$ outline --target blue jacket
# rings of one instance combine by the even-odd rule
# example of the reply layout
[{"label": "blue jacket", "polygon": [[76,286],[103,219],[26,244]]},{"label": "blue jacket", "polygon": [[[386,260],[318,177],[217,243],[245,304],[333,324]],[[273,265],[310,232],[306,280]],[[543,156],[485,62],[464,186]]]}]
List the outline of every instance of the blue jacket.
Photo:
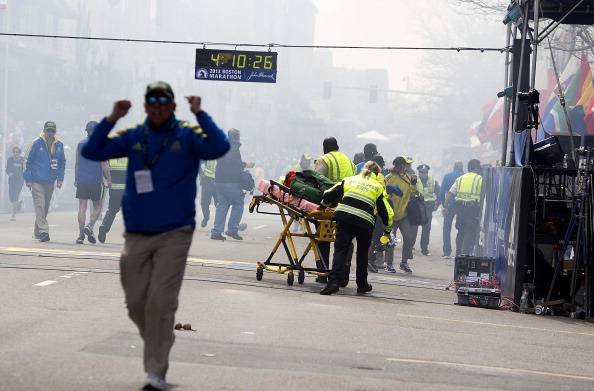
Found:
[{"label": "blue jacket", "polygon": [[[212,160],[223,156],[229,149],[229,142],[227,136],[213,121],[207,113],[201,112],[196,116],[200,127],[172,117],[168,122],[158,129],[152,128],[148,121],[110,134],[109,133],[115,125],[104,119],[98,124],[82,150],[82,156],[92,160],[101,161],[128,156],[128,163],[125,192],[123,197],[122,208],[126,231],[140,233],[159,233],[166,232],[190,225],[195,226],[196,179],[200,165],[200,160]],[[150,193],[138,194],[136,189],[134,172],[145,169],[145,133],[146,135],[146,160],[150,162],[160,153],[159,158],[151,169],[154,190]],[[164,143],[168,134],[170,135],[166,145]]]},{"label": "blue jacket", "polygon": [[[39,136],[32,144],[27,156],[26,161],[25,170],[22,176],[26,182],[31,182],[49,184],[53,183],[56,179],[61,182],[64,180],[66,161],[63,144],[57,140],[53,144],[51,154],[48,150],[46,142]],[[56,165],[52,169],[51,160],[55,160]]]},{"label": "blue jacket", "polygon": [[439,197],[439,201],[441,205],[444,205],[445,199],[445,197],[447,193],[458,177],[464,175],[464,171],[454,170],[444,176],[442,183],[441,191]]}]

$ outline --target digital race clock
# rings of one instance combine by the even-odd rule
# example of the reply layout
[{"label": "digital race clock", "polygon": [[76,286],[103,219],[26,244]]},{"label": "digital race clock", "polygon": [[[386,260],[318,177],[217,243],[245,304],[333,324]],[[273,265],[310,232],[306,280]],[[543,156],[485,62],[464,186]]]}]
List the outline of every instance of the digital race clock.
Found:
[{"label": "digital race clock", "polygon": [[231,50],[196,49],[196,55],[195,78],[199,80],[214,80],[267,83],[276,83],[277,69],[277,52],[263,52]]}]

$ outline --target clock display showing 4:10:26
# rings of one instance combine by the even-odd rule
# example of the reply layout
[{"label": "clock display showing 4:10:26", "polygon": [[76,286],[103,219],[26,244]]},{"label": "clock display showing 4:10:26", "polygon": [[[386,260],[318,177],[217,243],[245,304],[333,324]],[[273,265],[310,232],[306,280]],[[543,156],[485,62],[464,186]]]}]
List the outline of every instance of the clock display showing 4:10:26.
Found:
[{"label": "clock display showing 4:10:26", "polygon": [[211,61],[218,67],[225,66],[240,69],[248,68],[253,69],[273,70],[273,55],[267,55],[255,54],[255,55],[228,53],[211,53]]}]

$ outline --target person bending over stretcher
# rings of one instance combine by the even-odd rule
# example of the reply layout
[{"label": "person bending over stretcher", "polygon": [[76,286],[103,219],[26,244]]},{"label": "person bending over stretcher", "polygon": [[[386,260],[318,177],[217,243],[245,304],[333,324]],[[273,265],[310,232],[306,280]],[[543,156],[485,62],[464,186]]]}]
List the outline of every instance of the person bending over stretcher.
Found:
[{"label": "person bending over stretcher", "polygon": [[370,161],[366,163],[360,174],[346,178],[325,192],[322,203],[323,207],[339,203],[331,219],[337,222],[335,248],[331,272],[326,286],[319,294],[324,295],[330,295],[339,291],[340,277],[346,273],[348,251],[354,238],[357,240],[357,269],[356,273],[357,293],[364,294],[371,291],[372,287],[367,280],[368,251],[370,246],[375,223],[376,212],[381,218],[385,226],[384,235],[389,236],[392,228],[393,211],[388,202],[388,197],[384,188],[377,178],[381,171],[378,164]]}]

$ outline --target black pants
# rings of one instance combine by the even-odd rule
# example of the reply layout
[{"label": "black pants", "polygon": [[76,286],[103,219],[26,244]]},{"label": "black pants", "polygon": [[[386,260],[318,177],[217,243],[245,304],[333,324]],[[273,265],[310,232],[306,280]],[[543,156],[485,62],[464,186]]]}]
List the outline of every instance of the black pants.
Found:
[{"label": "black pants", "polygon": [[214,180],[207,177],[201,177],[200,183],[201,187],[201,198],[200,203],[203,216],[203,220],[208,221],[210,218],[210,209],[211,200],[213,200],[215,207],[218,202],[217,195],[217,191],[216,186]]},{"label": "black pants", "polygon": [[443,256],[450,256],[452,252],[451,241],[451,231],[453,223],[456,213],[456,208],[454,203],[448,207],[448,213],[444,216],[443,221]]},{"label": "black pants", "polygon": [[124,189],[109,189],[109,199],[108,208],[106,212],[102,221],[101,227],[105,232],[109,232],[116,216],[119,211],[120,211]]},{"label": "black pants", "polygon": [[456,221],[456,227],[458,231],[456,239],[456,255],[474,255],[474,248],[477,244],[480,225],[479,219],[480,215],[480,205],[478,202],[466,203],[457,202],[456,207],[457,214]]},{"label": "black pants", "polygon": [[357,263],[356,278],[356,282],[359,287],[363,287],[367,286],[367,274],[368,252],[371,242],[373,227],[365,229],[343,222],[338,222],[336,230],[336,240],[334,246],[334,254],[332,266],[332,270],[330,274],[328,284],[336,285],[340,285],[341,279],[348,271],[347,267],[349,256],[349,252],[352,247],[353,238],[357,240],[357,253],[356,257]]},{"label": "black pants", "polygon": [[430,238],[431,226],[432,222],[432,218],[435,207],[435,201],[431,201],[429,202],[425,202],[425,206],[426,212],[428,218],[428,222],[421,226],[421,232],[420,247],[423,254],[428,253],[428,249]]}]

